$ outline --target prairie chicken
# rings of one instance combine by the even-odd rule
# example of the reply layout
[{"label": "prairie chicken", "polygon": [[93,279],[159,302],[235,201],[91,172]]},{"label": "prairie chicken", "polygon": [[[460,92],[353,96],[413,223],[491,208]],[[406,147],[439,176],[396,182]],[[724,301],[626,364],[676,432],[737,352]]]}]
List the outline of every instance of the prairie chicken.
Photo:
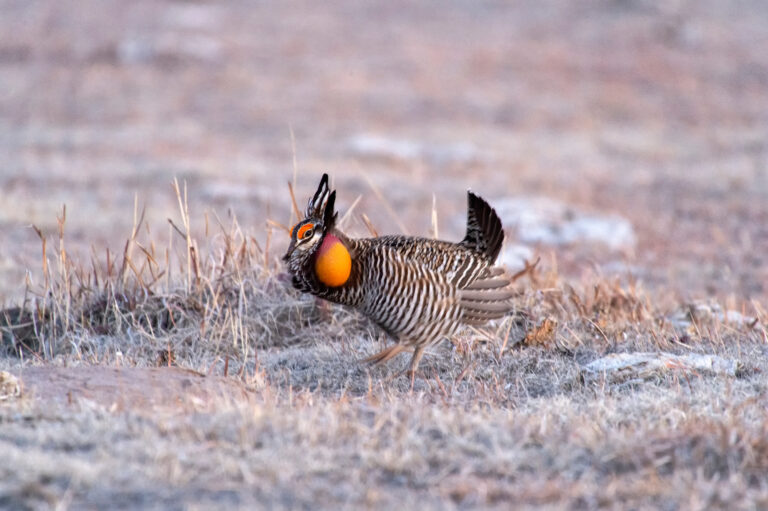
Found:
[{"label": "prairie chicken", "polygon": [[482,325],[491,320],[503,317],[512,310],[510,281],[501,268],[493,266],[501,248],[504,236],[501,223],[495,211],[480,197],[468,191],[468,215],[466,236],[458,243],[400,235],[390,235],[373,238],[351,239],[335,227],[337,215],[334,209],[336,192],[328,189],[328,176],[324,173],[317,190],[307,205],[306,217],[293,226],[289,248],[283,259],[287,264],[295,288],[330,301],[350,306],[365,314],[396,340],[395,344],[368,358],[366,362],[383,363],[403,351],[413,349],[413,354],[408,372],[412,382],[425,348],[455,334],[464,325]]}]

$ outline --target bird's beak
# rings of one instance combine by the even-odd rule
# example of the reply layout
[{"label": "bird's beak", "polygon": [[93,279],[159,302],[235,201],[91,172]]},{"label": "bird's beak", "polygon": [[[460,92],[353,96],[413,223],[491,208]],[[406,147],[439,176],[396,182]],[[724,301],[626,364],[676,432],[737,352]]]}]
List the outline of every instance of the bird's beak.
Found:
[{"label": "bird's beak", "polygon": [[290,243],[286,253],[282,258],[283,262],[288,262],[290,258],[291,255],[295,249],[295,243],[292,239]]}]

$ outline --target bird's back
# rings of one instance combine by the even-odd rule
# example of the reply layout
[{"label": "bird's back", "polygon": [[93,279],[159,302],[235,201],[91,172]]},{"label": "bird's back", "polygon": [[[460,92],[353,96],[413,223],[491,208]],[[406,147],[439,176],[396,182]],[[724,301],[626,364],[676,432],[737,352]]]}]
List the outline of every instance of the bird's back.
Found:
[{"label": "bird's back", "polygon": [[[376,247],[383,247],[391,250],[406,262],[415,264],[445,275],[446,279],[460,289],[465,287],[492,265],[492,261],[483,255],[458,243],[417,237],[398,235],[390,235],[374,238],[368,238],[355,240],[362,250],[370,250]],[[387,250],[382,250],[380,254],[387,254]]]},{"label": "bird's back", "polygon": [[509,281],[501,277],[488,258],[456,243],[404,236],[382,236],[384,237],[349,240],[357,267],[355,283],[347,289],[346,303],[355,306],[396,338],[413,343],[433,342],[455,333],[462,324],[480,324],[502,316],[511,309],[509,290],[494,294],[494,290],[507,287]]}]

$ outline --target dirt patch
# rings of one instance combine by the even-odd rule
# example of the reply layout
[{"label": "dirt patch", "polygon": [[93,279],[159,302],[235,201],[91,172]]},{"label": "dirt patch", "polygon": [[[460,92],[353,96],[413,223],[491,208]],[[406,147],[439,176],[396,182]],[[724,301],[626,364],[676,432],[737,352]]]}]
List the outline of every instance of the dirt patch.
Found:
[{"label": "dirt patch", "polygon": [[19,375],[22,385],[24,398],[44,402],[68,405],[77,405],[87,402],[96,403],[112,411],[131,410],[138,412],[166,409],[181,412],[191,410],[210,410],[218,403],[248,402],[250,395],[246,387],[235,380],[216,376],[207,376],[196,371],[172,367],[154,368],[83,366],[79,367],[27,367]]}]

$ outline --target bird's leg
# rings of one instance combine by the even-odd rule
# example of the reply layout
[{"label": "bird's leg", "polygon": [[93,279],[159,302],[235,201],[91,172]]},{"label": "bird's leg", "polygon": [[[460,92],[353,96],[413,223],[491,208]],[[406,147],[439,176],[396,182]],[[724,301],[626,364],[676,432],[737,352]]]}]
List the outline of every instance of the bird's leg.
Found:
[{"label": "bird's leg", "polygon": [[419,363],[424,353],[425,349],[425,345],[420,345],[415,348],[407,374],[409,377],[411,382],[410,391],[412,392],[414,388],[416,370],[417,370]]}]

